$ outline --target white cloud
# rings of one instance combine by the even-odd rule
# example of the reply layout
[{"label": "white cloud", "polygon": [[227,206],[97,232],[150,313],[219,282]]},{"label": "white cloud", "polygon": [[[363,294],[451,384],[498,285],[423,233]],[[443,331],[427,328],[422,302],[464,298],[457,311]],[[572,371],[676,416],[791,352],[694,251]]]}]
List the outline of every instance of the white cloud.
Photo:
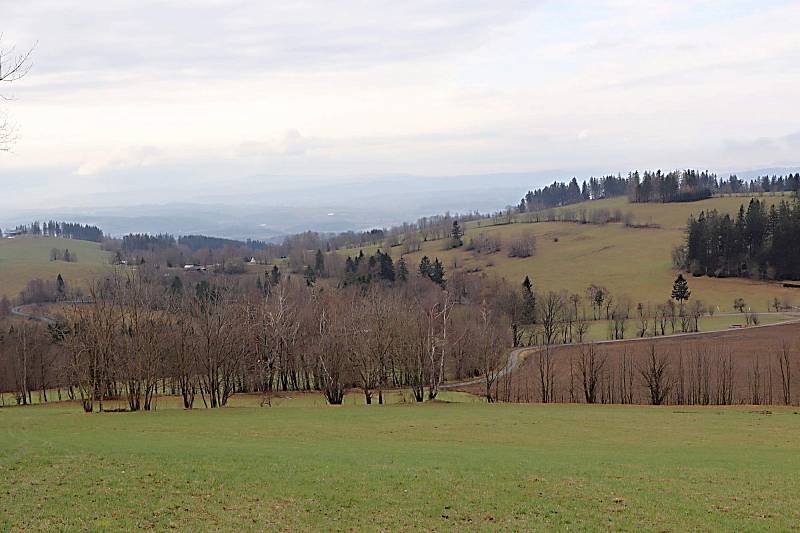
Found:
[{"label": "white cloud", "polygon": [[114,172],[152,166],[164,161],[164,153],[159,148],[152,146],[140,146],[117,151],[115,154],[105,157],[101,156],[88,159],[82,162],[74,173],[79,176],[91,176],[107,172]]},{"label": "white cloud", "polygon": [[38,40],[34,69],[13,91],[18,98],[7,107],[21,137],[12,155],[0,155],[0,182],[45,168],[71,168],[73,182],[65,194],[79,194],[82,184],[112,190],[168,184],[175,190],[198,176],[224,187],[225,180],[252,173],[330,176],[401,173],[448,174],[538,170],[573,165],[624,171],[634,166],[731,168],[765,166],[799,157],[783,138],[796,132],[800,117],[795,95],[800,81],[800,36],[794,27],[800,16],[800,5],[789,1],[701,0],[652,1],[608,0],[549,2],[513,0],[495,2],[446,0],[307,2],[121,0],[116,2],[33,0],[4,5],[2,26],[6,39],[24,45]]}]

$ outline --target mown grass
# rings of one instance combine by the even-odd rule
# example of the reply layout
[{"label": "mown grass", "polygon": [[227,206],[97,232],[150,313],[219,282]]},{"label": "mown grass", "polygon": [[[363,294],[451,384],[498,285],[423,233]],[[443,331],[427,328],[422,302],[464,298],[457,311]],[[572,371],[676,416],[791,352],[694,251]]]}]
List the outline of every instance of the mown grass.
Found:
[{"label": "mown grass", "polygon": [[800,462],[797,458],[800,416],[791,409],[632,407],[559,405],[436,404],[357,407],[232,407],[217,411],[164,409],[154,413],[83,414],[74,406],[0,409],[0,480],[0,529],[14,531],[173,529],[188,531],[246,530],[472,530],[607,529],[675,531],[761,530],[792,529],[800,519]]},{"label": "mown grass", "polygon": [[[21,236],[13,239],[0,239],[0,296],[16,297],[30,280],[38,278],[54,281],[60,272],[68,285],[85,286],[98,274],[110,270],[110,254],[101,250],[100,245],[93,242],[46,237]],[[72,254],[77,254],[77,262],[50,261],[50,251],[54,248],[63,250],[68,248]]]}]

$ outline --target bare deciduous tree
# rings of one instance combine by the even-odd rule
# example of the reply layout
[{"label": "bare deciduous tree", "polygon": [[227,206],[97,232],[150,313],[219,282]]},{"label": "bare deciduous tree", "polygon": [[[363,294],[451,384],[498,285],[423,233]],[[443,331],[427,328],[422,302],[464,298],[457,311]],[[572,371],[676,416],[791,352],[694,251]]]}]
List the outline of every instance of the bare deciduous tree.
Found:
[{"label": "bare deciduous tree", "polygon": [[790,357],[790,350],[788,344],[784,342],[776,351],[776,358],[779,366],[781,378],[782,397],[784,404],[789,405],[792,403],[792,396],[791,383],[792,373]]},{"label": "bare deciduous tree", "polygon": [[194,333],[197,339],[195,350],[195,363],[199,376],[201,397],[204,403],[212,408],[225,406],[229,398],[234,392],[234,381],[239,365],[247,349],[243,327],[246,323],[241,306],[233,302],[225,302],[227,292],[232,288],[220,284],[198,294],[192,301],[190,310],[195,328]]},{"label": "bare deciduous tree", "polygon": [[[23,78],[30,70],[32,66],[31,62],[31,58],[33,51],[33,47],[21,53],[17,51],[14,45],[7,48],[3,46],[3,35],[0,33],[0,82],[4,82],[10,84]],[[17,138],[15,129],[5,115],[1,108],[0,110],[0,151],[9,151],[12,147]],[[0,100],[9,100],[9,97],[0,94]]]},{"label": "bare deciduous tree", "polygon": [[531,232],[527,232],[516,236],[509,242],[508,249],[508,256],[514,258],[526,258],[531,256],[535,253],[536,245],[536,240],[535,235]]},{"label": "bare deciduous tree", "polygon": [[540,399],[542,403],[549,403],[554,401],[555,395],[555,364],[554,357],[550,345],[546,345],[543,349],[539,351],[537,362],[537,366],[539,378],[540,392]]},{"label": "bare deciduous tree", "polygon": [[112,283],[105,281],[95,284],[89,291],[89,304],[74,304],[67,316],[67,325],[64,340],[68,355],[68,365],[70,380],[78,388],[84,410],[92,413],[96,400],[102,412],[104,399],[107,395],[109,383],[113,380],[110,366],[117,348],[117,338],[120,331],[120,319],[116,293]]},{"label": "bare deciduous tree", "polygon": [[645,364],[638,370],[641,376],[650,396],[651,405],[662,405],[667,397],[673,385],[673,381],[669,373],[669,361],[667,356],[657,354],[655,345],[651,345]]},{"label": "bare deciduous tree", "polygon": [[578,363],[583,389],[585,401],[588,403],[595,403],[597,399],[598,387],[605,369],[606,360],[604,356],[598,353],[594,344],[581,347]]},{"label": "bare deciduous tree", "polygon": [[500,374],[502,361],[505,347],[500,333],[501,328],[496,325],[496,318],[485,303],[480,308],[480,317],[477,325],[478,333],[476,346],[478,367],[484,377],[484,394],[489,403],[498,399],[492,393],[492,387]]},{"label": "bare deciduous tree", "polygon": [[544,344],[549,346],[555,342],[558,336],[563,311],[565,304],[563,297],[555,292],[549,291],[538,308],[540,316],[539,320],[541,324]]}]

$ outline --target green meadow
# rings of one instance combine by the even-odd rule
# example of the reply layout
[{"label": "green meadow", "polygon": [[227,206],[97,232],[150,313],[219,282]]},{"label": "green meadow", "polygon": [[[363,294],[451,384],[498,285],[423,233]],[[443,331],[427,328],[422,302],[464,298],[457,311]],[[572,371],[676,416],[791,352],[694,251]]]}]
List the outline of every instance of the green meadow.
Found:
[{"label": "green meadow", "polygon": [[239,397],[226,409],[182,411],[172,401],[161,403],[157,412],[83,414],[77,405],[62,404],[0,409],[0,531],[98,531],[139,529],[197,531],[327,530],[331,531],[426,530],[456,531],[573,529],[651,531],[788,530],[800,524],[800,414],[792,408],[715,408],[457,403],[470,397],[453,393],[443,402],[362,406],[325,407],[314,394],[281,399],[269,407],[259,407],[257,398]]}]

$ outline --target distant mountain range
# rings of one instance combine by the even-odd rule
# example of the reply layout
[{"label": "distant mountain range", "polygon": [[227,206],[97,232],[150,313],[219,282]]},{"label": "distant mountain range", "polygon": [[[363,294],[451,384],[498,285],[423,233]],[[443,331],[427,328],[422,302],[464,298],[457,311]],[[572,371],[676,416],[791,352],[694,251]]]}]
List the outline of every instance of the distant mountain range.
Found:
[{"label": "distant mountain range", "polygon": [[[199,234],[236,239],[280,240],[286,235],[305,231],[338,232],[390,226],[445,212],[492,212],[515,204],[530,189],[575,176],[580,180],[613,172],[596,169],[581,169],[436,177],[396,175],[373,178],[352,178],[335,181],[316,179],[292,179],[258,175],[219,183],[199,185],[186,193],[182,202],[142,202],[138,196],[129,195],[95,197],[98,207],[52,208],[34,208],[0,212],[0,227],[7,228],[34,220],[64,220],[97,225],[110,235],[119,236],[129,233],[170,233],[176,235]],[[720,173],[723,177],[733,172],[742,178],[798,172],[800,167],[761,169]],[[125,205],[136,198],[141,201]]]}]

